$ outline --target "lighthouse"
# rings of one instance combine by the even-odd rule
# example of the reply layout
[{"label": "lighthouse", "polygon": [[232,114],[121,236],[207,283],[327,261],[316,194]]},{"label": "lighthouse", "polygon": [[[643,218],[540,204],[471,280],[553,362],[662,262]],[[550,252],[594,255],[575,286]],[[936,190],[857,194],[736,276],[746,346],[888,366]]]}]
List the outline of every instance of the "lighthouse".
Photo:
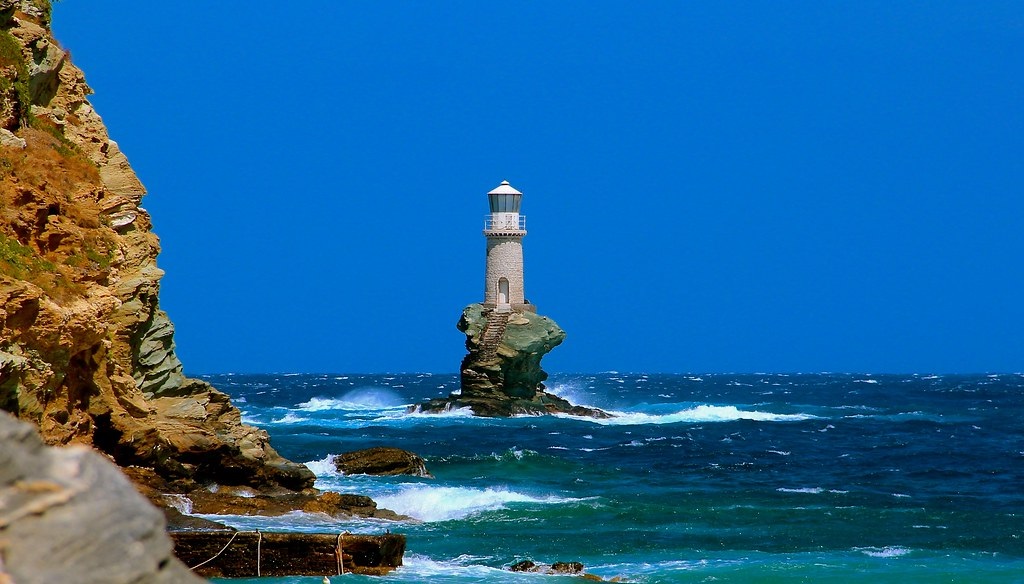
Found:
[{"label": "lighthouse", "polygon": [[486,258],[484,306],[499,312],[520,311],[534,311],[534,307],[526,303],[524,291],[524,267],[522,241],[527,232],[525,228],[525,216],[520,214],[521,201],[523,193],[512,187],[508,181],[502,181],[500,185],[487,194],[491,214],[486,216],[483,230],[486,240]]}]

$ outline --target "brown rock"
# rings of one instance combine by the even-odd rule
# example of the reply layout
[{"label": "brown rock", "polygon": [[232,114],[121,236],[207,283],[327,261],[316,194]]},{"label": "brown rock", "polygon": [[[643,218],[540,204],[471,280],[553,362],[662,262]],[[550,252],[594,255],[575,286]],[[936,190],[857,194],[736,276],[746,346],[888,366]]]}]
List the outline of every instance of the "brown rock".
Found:
[{"label": "brown rock", "polygon": [[509,570],[513,572],[534,572],[537,568],[537,564],[529,560],[524,560],[513,565],[509,567]]},{"label": "brown rock", "polygon": [[[375,501],[363,495],[310,491],[299,493],[286,493],[271,495],[234,490],[219,489],[215,492],[203,489],[182,495],[187,501],[192,513],[219,515],[244,515],[277,516],[298,510],[310,513],[321,513],[335,517],[349,517],[353,516],[395,520],[407,518],[385,509],[378,509]],[[175,503],[172,498],[167,504]]]},{"label": "brown rock", "polygon": [[551,565],[551,571],[560,574],[579,574],[583,572],[584,567],[582,563],[578,562],[556,562]]},{"label": "brown rock", "polygon": [[414,453],[391,447],[376,447],[340,454],[334,458],[334,463],[338,471],[347,474],[385,475],[408,475],[433,478],[426,468],[424,460]]},{"label": "brown rock", "polygon": [[583,574],[584,566],[581,562],[556,562],[550,565],[538,564],[529,560],[524,560],[512,565],[508,569],[514,572],[527,572],[554,575],[580,575],[593,579],[602,580],[599,577]]}]

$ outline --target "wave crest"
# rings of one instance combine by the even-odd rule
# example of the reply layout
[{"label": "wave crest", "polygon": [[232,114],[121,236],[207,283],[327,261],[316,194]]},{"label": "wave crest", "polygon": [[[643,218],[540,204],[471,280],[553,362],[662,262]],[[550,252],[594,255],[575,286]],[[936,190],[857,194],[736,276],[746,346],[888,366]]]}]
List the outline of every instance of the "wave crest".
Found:
[{"label": "wave crest", "polygon": [[775,422],[782,421],[798,421],[818,418],[810,414],[780,414],[768,412],[741,410],[734,406],[722,406],[701,405],[669,414],[650,414],[634,412],[623,412],[611,411],[614,417],[603,419],[561,415],[604,425],[638,425],[709,422],[725,422],[743,420]]},{"label": "wave crest", "polygon": [[406,407],[400,395],[396,392],[388,388],[378,387],[365,387],[351,390],[337,398],[319,397],[313,397],[308,401],[296,405],[296,409],[309,412],[313,412],[333,410],[375,410],[401,408]]},{"label": "wave crest", "polygon": [[481,512],[505,508],[510,503],[557,504],[577,501],[580,499],[562,498],[553,496],[537,497],[504,489],[494,488],[479,489],[456,487],[441,487],[426,485],[413,484],[404,486],[401,490],[393,494],[379,495],[374,498],[379,506],[427,522],[435,522],[461,519]]}]

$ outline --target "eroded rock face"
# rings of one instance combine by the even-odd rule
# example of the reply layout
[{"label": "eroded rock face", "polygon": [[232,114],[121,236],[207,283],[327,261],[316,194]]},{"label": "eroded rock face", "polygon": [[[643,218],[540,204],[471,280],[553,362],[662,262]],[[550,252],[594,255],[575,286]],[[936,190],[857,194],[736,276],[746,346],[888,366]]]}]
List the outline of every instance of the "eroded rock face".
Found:
[{"label": "eroded rock face", "polygon": [[267,433],[241,423],[240,414],[225,395],[203,382],[186,378],[176,355],[171,322],[159,306],[159,284],[163,273],[156,265],[159,244],[146,211],[139,205],[146,191],[86,97],[92,92],[81,73],[50,33],[48,3],[41,0],[0,0],[0,42],[17,48],[0,54],[0,129],[14,136],[0,143],[0,407],[37,426],[47,444],[82,443],[110,454],[118,464],[149,467],[167,478],[272,489],[303,489],[311,486],[315,476],[303,466],[286,461],[270,446]]},{"label": "eroded rock face", "polygon": [[560,413],[596,417],[608,417],[607,413],[595,408],[575,406],[566,400],[545,391],[543,383],[548,377],[541,367],[541,358],[565,340],[565,333],[552,319],[530,312],[497,312],[480,304],[470,304],[463,313],[456,327],[467,335],[466,345],[468,352],[461,365],[461,391],[443,399],[434,399],[415,408],[427,412],[469,407],[476,415],[497,417],[502,416]]},{"label": "eroded rock face", "polygon": [[334,464],[337,470],[345,474],[361,474],[382,476],[395,475],[408,475],[433,478],[426,468],[425,461],[419,456],[411,452],[391,447],[376,447],[338,454],[334,459]]},{"label": "eroded rock face", "polygon": [[45,446],[34,427],[0,411],[0,582],[15,582],[19,584],[84,583],[106,584],[133,583],[187,584],[203,582],[172,555],[172,543],[165,532],[163,515],[142,497],[112,463],[89,448],[79,445],[56,448]]}]

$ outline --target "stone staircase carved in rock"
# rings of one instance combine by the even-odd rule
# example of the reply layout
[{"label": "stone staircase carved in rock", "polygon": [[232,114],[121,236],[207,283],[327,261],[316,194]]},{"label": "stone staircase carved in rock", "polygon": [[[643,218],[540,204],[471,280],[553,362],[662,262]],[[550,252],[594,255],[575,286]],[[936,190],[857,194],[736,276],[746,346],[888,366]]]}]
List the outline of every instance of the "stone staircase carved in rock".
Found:
[{"label": "stone staircase carved in rock", "polygon": [[496,358],[497,350],[505,331],[511,315],[510,311],[503,311],[491,310],[487,315],[487,323],[482,334],[479,344],[479,353],[482,360],[490,360]]}]

